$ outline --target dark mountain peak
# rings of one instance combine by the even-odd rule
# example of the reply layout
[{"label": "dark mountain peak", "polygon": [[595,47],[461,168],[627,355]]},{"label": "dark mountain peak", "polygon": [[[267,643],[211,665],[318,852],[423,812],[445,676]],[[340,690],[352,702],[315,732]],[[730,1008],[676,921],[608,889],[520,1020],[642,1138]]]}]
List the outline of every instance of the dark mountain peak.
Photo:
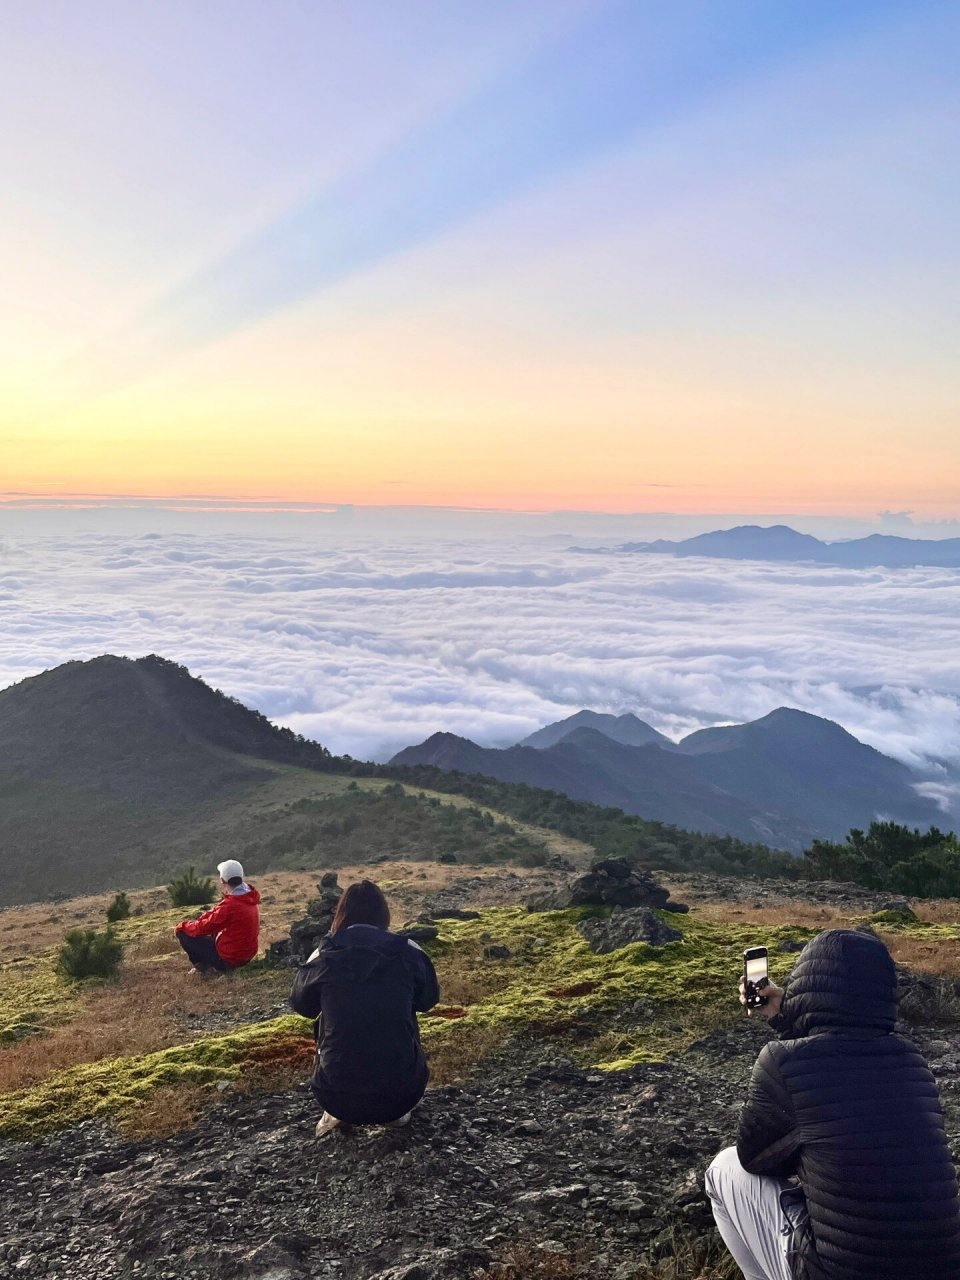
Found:
[{"label": "dark mountain peak", "polygon": [[214,749],[265,761],[321,768],[331,757],[319,744],[308,742],[192,675],[186,667],[153,654],[137,659],[108,654],[83,661],[68,662],[0,691],[0,752],[8,769],[39,777],[56,768],[61,778],[108,769],[124,773],[140,769],[144,757],[154,761],[159,772],[178,755],[183,761]]},{"label": "dark mountain peak", "polygon": [[584,709],[558,722],[551,723],[522,740],[518,745],[544,749],[554,745],[580,729],[588,729],[602,734],[616,742],[626,745],[636,746],[654,743],[672,746],[672,742],[648,724],[630,712],[617,716]]},{"label": "dark mountain peak", "polygon": [[744,525],[698,535],[679,542],[659,541],[648,545],[647,549],[689,556],[705,555],[723,558],[764,559],[819,559],[826,550],[826,544],[813,536],[801,533],[785,525],[764,526]]},{"label": "dark mountain peak", "polygon": [[754,721],[746,723],[745,727],[752,727],[775,730],[783,732],[799,732],[838,735],[857,741],[842,725],[827,718],[793,707],[781,706]]},{"label": "dark mountain peak", "polygon": [[471,740],[449,732],[438,731],[420,743],[403,749],[390,760],[390,765],[429,765],[449,771],[480,772],[486,750]]},{"label": "dark mountain peak", "polygon": [[178,664],[153,655],[137,659],[107,654],[89,660],[66,663],[0,691],[0,793],[0,893],[8,899],[36,894],[42,887],[79,890],[100,885],[126,867],[124,883],[142,883],[145,876],[162,874],[181,858],[226,839],[219,815],[230,814],[231,829],[247,838],[251,816],[264,793],[287,787],[291,765],[312,771],[336,769],[337,764],[321,746],[303,739],[210,686]]},{"label": "dark mountain peak", "polygon": [[445,747],[475,747],[479,745],[467,738],[447,731],[437,731],[431,735],[420,744],[418,749]]}]

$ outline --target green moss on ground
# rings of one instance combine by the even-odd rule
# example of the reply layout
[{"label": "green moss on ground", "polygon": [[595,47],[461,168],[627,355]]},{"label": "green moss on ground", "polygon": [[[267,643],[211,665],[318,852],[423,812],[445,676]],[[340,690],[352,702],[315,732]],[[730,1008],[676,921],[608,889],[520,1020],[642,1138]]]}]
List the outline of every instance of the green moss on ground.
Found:
[{"label": "green moss on ground", "polygon": [[[605,913],[593,907],[531,914],[520,908],[493,908],[471,921],[443,921],[438,941],[427,948],[439,956],[467,943],[474,949],[484,933],[512,949],[513,958],[490,964],[502,969],[503,985],[495,995],[468,1008],[465,1016],[454,1021],[427,1017],[422,1022],[426,1048],[452,1035],[466,1045],[472,1030],[478,1036],[494,1027],[507,1036],[518,1033],[548,1035],[591,1020],[597,1023],[596,1054],[588,1064],[603,1070],[621,1069],[640,1061],[661,1060],[717,1024],[718,1011],[729,1010],[731,1022],[740,1013],[735,989],[742,969],[742,952],[747,946],[766,945],[770,951],[771,977],[776,980],[787,976],[795,957],[777,952],[777,943],[786,938],[808,940],[817,930],[786,926],[774,927],[709,922],[693,912],[681,917],[661,912],[662,919],[681,928],[684,940],[657,947],[638,942],[605,955],[595,955],[575,927],[584,917]],[[651,1005],[651,1013],[635,1030],[618,1032],[616,1053],[610,1057],[611,1040],[598,1015],[613,1013],[638,1001]]]},{"label": "green moss on ground", "polygon": [[0,1095],[0,1133],[8,1137],[35,1138],[90,1118],[114,1115],[144,1101],[155,1088],[186,1083],[209,1083],[219,1080],[235,1080],[260,1061],[267,1050],[273,1058],[287,1043],[295,1053],[310,1034],[310,1023],[292,1014],[221,1036],[140,1056],[82,1064],[53,1074],[36,1087]]},{"label": "green moss on ground", "polygon": [[[571,1038],[579,1062],[603,1070],[622,1069],[639,1062],[665,1060],[718,1026],[731,1025],[741,1016],[736,990],[745,947],[765,944],[769,950],[771,978],[783,982],[796,958],[777,949],[783,939],[806,941],[820,930],[789,925],[768,926],[703,919],[695,909],[687,915],[658,914],[683,932],[683,939],[658,948],[638,942],[604,955],[594,954],[575,926],[587,916],[608,914],[594,907],[532,914],[517,906],[484,909],[474,921],[442,920],[438,939],[426,946],[440,965],[462,958],[481,967],[490,980],[481,985],[492,993],[448,1017],[426,1015],[420,1020],[427,1053],[452,1051],[454,1059],[468,1065],[515,1036]],[[153,1089],[181,1082],[239,1078],[262,1053],[282,1052],[285,1043],[299,1042],[310,1027],[305,1020],[288,1016],[148,1055],[82,1065],[54,1074],[36,1088],[0,1096],[0,1134],[34,1137],[92,1116],[115,1115],[144,1100]],[[960,927],[888,918],[871,920],[888,932],[928,939],[960,940]],[[60,979],[44,977],[39,962],[30,1007],[77,998]],[[175,911],[123,922],[121,929],[131,938],[157,933],[174,922]],[[477,960],[485,943],[504,944],[512,953],[508,959]],[[642,1011],[634,1019],[628,1010],[639,1002]]]}]

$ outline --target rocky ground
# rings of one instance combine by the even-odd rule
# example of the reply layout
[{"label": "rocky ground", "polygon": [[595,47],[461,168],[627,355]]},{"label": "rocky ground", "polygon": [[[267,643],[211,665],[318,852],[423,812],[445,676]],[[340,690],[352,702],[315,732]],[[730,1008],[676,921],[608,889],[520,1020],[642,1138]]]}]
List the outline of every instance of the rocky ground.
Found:
[{"label": "rocky ground", "polygon": [[610,1074],[583,1071],[539,1046],[520,1048],[468,1087],[431,1090],[407,1129],[343,1131],[318,1142],[312,1135],[317,1112],[307,1090],[258,1097],[228,1096],[198,1129],[157,1143],[125,1143],[110,1126],[92,1122],[39,1144],[6,1146],[0,1154],[0,1275],[31,1277],[226,1277],[430,1280],[460,1280],[482,1271],[512,1242],[529,1240],[559,1251],[591,1243],[595,1276],[632,1277],[670,1223],[702,1232],[710,1226],[702,1191],[702,1169],[732,1134],[750,1063],[765,1036],[763,1027],[745,1022],[733,1036],[714,1035],[684,1061]]},{"label": "rocky ground", "polygon": [[[257,1097],[227,1094],[197,1129],[154,1144],[124,1142],[111,1126],[93,1121],[38,1144],[6,1144],[0,1152],[0,1276],[111,1280],[115,1277],[287,1280],[462,1280],[482,1274],[517,1241],[571,1256],[588,1245],[587,1275],[615,1280],[639,1277],[679,1230],[698,1236],[711,1230],[701,1173],[714,1152],[731,1140],[752,1061],[768,1034],[762,1024],[745,1020],[733,1030],[712,1033],[676,1062],[638,1066],[622,1073],[585,1072],[540,1046],[518,1046],[468,1087],[431,1090],[407,1129],[343,1131],[318,1142],[312,1135],[317,1112],[306,1089]],[[941,1081],[953,1144],[960,1155],[960,1044],[939,1031],[915,1032]]]},{"label": "rocky ground", "polygon": [[[731,1141],[753,1060],[769,1033],[762,1022],[743,1019],[727,1029],[713,1030],[668,1064],[645,1064],[608,1074],[574,1066],[575,1045],[528,1037],[508,1043],[466,1086],[431,1089],[407,1129],[339,1131],[318,1143],[313,1134],[317,1111],[307,1088],[252,1097],[226,1087],[196,1128],[156,1142],[128,1142],[109,1121],[92,1121],[36,1143],[0,1142],[0,1277],[115,1280],[132,1276],[158,1280],[469,1280],[486,1275],[519,1244],[545,1259],[580,1259],[580,1269],[530,1271],[528,1275],[580,1275],[596,1280],[641,1280],[679,1232],[694,1238],[712,1234],[701,1174],[715,1151]],[[913,1027],[905,1031],[918,1039],[940,1081],[954,1149],[960,1155],[960,1040],[951,1029]],[[674,896],[691,902],[720,900],[714,877],[669,877]],[[731,894],[728,880],[726,897],[741,902],[791,901],[792,885],[742,884]],[[467,876],[434,896],[437,910],[468,904]],[[804,900],[847,904],[847,886],[806,893]],[[641,1002],[616,1014],[619,1022],[642,1022],[650,1011]],[[492,891],[487,879],[472,888],[489,901]],[[504,875],[504,897],[518,888]]]}]

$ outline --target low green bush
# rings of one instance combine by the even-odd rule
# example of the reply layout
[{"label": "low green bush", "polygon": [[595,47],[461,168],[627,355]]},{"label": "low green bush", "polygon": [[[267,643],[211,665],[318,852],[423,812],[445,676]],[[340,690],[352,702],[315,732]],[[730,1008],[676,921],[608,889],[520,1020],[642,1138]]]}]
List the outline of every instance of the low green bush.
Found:
[{"label": "low green bush", "polygon": [[109,923],[114,923],[129,918],[131,914],[131,905],[126,892],[119,891],[106,909],[106,918]]},{"label": "low green bush", "polygon": [[76,980],[87,978],[110,978],[117,974],[123,957],[123,945],[111,928],[107,928],[102,934],[93,929],[76,929],[67,933],[56,962],[56,969],[61,976]]},{"label": "low green bush", "polygon": [[172,904],[176,906],[206,905],[213,901],[215,894],[215,884],[211,878],[198,876],[192,865],[182,874],[171,881],[167,888]]}]

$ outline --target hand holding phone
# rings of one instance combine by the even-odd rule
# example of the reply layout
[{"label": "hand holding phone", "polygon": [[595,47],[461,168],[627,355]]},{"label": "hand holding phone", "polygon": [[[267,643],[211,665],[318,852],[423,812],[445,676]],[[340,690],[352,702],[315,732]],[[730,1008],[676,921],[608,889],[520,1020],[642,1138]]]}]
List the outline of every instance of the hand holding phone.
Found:
[{"label": "hand holding phone", "polygon": [[764,988],[769,985],[767,970],[767,962],[768,952],[766,947],[753,947],[744,951],[743,995],[745,1004],[748,1010],[758,1009],[766,1005],[768,999],[763,993]]},{"label": "hand holding phone", "polygon": [[774,1017],[779,1011],[783,996],[783,990],[770,981],[767,974],[767,949],[763,947],[747,948],[744,954],[744,968],[740,983],[740,1001],[746,1008],[749,1017],[755,1012],[766,1018]]}]

